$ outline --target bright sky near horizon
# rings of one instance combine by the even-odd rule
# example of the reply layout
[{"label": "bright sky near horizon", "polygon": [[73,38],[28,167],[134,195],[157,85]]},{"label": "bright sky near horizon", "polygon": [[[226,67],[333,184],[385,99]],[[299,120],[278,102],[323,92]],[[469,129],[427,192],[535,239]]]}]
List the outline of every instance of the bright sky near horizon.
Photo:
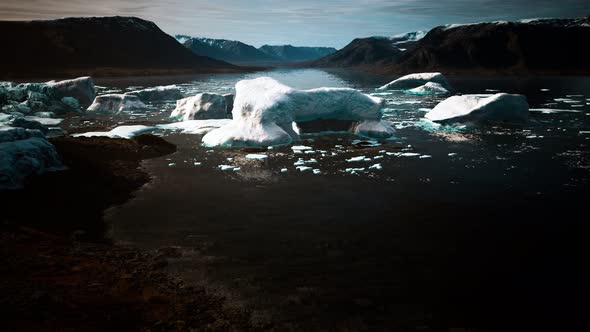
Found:
[{"label": "bright sky near horizon", "polygon": [[590,0],[365,0],[214,0],[50,0],[0,0],[0,20],[52,19],[73,16],[135,16],[153,21],[169,34],[185,34],[195,36],[238,40],[258,47],[264,44],[289,44],[301,46],[330,46],[341,48],[357,37],[377,36],[389,36],[414,30],[427,30],[435,26],[450,23],[466,23],[493,20],[515,20],[525,18],[550,17],[581,17],[590,15]]}]

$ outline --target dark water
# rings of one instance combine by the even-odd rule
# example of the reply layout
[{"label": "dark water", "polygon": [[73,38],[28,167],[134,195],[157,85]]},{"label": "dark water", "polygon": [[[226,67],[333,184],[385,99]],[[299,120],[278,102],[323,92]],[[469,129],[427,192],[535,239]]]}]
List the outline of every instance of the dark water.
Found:
[{"label": "dark water", "polygon": [[[583,330],[587,324],[588,272],[588,191],[590,159],[590,78],[559,78],[501,79],[475,78],[451,79],[457,93],[487,94],[497,91],[525,94],[533,111],[528,123],[519,125],[437,126],[422,120],[424,113],[446,97],[414,96],[396,92],[377,95],[388,100],[385,118],[397,128],[395,140],[355,142],[359,138],[341,134],[304,136],[298,144],[310,148],[299,153],[286,146],[259,152],[268,158],[260,160],[246,158],[252,152],[238,149],[210,149],[200,146],[200,136],[171,133],[160,133],[179,147],[176,154],[143,162],[145,167],[156,179],[136,193],[135,199],[106,212],[113,239],[146,248],[178,247],[182,257],[171,259],[169,270],[196,284],[206,284],[231,298],[237,304],[256,308],[253,320],[273,320],[278,327],[295,330],[447,330],[451,328],[489,328],[493,330],[537,330],[554,327]],[[370,93],[393,78],[314,70],[279,70],[265,73],[187,78],[185,82],[146,81],[139,84],[120,80],[99,82],[110,89],[126,89],[129,84],[147,86],[176,83],[188,94],[207,91],[230,92],[238,79],[267,75],[293,87],[348,86]],[[164,104],[149,114],[125,114],[113,119],[79,119],[78,126],[92,126],[94,122],[164,122],[174,105]],[[310,171],[298,171],[294,166],[301,158]],[[219,169],[220,165],[239,167],[238,171]],[[563,110],[548,114],[540,109]]]}]

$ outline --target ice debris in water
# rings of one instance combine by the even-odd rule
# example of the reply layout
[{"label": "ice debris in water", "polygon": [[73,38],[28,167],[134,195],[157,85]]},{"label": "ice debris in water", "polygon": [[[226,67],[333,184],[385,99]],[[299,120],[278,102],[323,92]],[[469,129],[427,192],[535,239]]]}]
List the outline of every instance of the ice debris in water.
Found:
[{"label": "ice debris in water", "polygon": [[269,157],[265,154],[249,154],[244,158],[248,159],[261,160],[267,159]]},{"label": "ice debris in water", "polygon": [[285,173],[289,171],[288,170],[287,168],[283,168],[279,171],[281,171],[281,173]]},{"label": "ice debris in water", "polygon": [[365,170],[365,168],[347,168],[343,171],[351,174],[358,174],[360,172],[364,172]]},{"label": "ice debris in water", "polygon": [[308,171],[308,170],[312,170],[312,167],[304,166],[298,166],[295,168],[301,172]]},{"label": "ice debris in water", "polygon": [[317,175],[317,174],[321,174],[321,173],[320,169],[313,169],[313,173]]},{"label": "ice debris in water", "polygon": [[239,171],[240,169],[240,167],[238,167],[230,165],[219,165],[218,168],[222,171]]},{"label": "ice debris in water", "polygon": [[582,112],[578,110],[562,109],[558,109],[542,108],[536,108],[534,109],[529,109],[529,111],[534,112],[538,112],[544,114],[564,113],[578,113]]},{"label": "ice debris in water", "polygon": [[381,170],[383,168],[380,163],[378,163],[373,165],[372,165],[368,168],[371,170]]},{"label": "ice debris in water", "polygon": [[349,158],[351,159],[346,159],[347,162],[357,162],[364,161],[366,158],[366,156],[362,155],[364,156],[360,156]]}]

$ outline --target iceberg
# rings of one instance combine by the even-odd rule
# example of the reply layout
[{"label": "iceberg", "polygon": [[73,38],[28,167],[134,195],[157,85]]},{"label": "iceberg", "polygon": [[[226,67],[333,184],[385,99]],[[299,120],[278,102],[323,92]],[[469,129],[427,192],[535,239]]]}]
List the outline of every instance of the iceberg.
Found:
[{"label": "iceberg", "polygon": [[486,97],[471,95],[453,96],[441,102],[424,116],[427,120],[438,122],[466,122],[489,121],[503,121],[508,122],[513,121],[520,122],[528,120],[529,108],[526,98],[521,95],[501,93]]},{"label": "iceberg", "polygon": [[177,100],[176,107],[170,117],[185,120],[183,121],[193,120],[216,119],[225,119],[230,117],[228,115],[231,111],[231,106],[233,103],[233,96],[209,93],[200,93],[195,96]]},{"label": "iceberg", "polygon": [[137,96],[143,102],[166,101],[174,101],[184,98],[180,90],[177,86],[173,85],[167,86],[161,86],[128,92],[125,94]]},{"label": "iceberg", "polygon": [[54,146],[49,142],[39,130],[30,130],[5,126],[0,126],[0,190],[15,189],[21,188],[24,181],[30,176],[43,174],[44,172],[63,167]]},{"label": "iceberg", "polygon": [[124,111],[141,110],[148,108],[137,96],[122,94],[107,94],[103,95],[97,96],[91,106],[86,110],[92,112],[112,114],[117,114]]},{"label": "iceberg", "polygon": [[430,82],[438,84],[447,90],[451,90],[451,86],[444,75],[438,72],[434,72],[430,73],[419,73],[407,75],[397,79],[377,89],[380,90],[404,90],[413,89],[424,85]]},{"label": "iceberg", "polygon": [[53,81],[46,83],[46,92],[52,99],[60,100],[65,97],[72,97],[78,100],[82,106],[87,106],[91,104],[96,96],[96,92],[93,80],[91,77],[81,77],[79,78],[55,82]]},{"label": "iceberg", "polygon": [[329,120],[342,120],[351,122],[350,132],[377,138],[383,138],[390,137],[394,132],[388,124],[381,122],[383,100],[362,93],[356,90],[347,88],[323,88],[308,90],[299,90],[293,89],[267,77],[261,77],[250,80],[242,80],[236,84],[236,94],[232,113],[233,119],[229,124],[210,132],[203,137],[203,145],[210,146],[241,147],[287,145],[299,139],[299,135],[294,129],[294,123]]}]

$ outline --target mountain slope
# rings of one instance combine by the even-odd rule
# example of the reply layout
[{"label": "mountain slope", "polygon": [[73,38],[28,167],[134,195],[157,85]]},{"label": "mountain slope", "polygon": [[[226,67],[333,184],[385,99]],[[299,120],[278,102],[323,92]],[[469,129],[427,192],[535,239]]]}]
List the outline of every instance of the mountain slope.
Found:
[{"label": "mountain slope", "polygon": [[327,47],[298,47],[290,45],[264,45],[258,49],[271,56],[278,58],[278,59],[286,62],[305,61],[313,60],[318,59],[336,52],[337,51],[335,48]]},{"label": "mountain slope", "polygon": [[218,60],[194,55],[151,22],[132,17],[95,17],[91,18],[69,18],[57,20],[16,22],[12,21],[0,21],[0,43],[7,51],[0,52],[0,71],[4,77],[14,76],[49,75],[67,75],[71,73],[104,75],[111,74],[116,75],[176,72],[201,72],[238,71],[238,67]]},{"label": "mountain slope", "polygon": [[191,37],[183,35],[177,35],[176,38],[180,42],[187,48],[196,54],[230,62],[266,62],[279,61],[279,59],[260,51],[254,47],[238,41],[219,39],[201,38]]},{"label": "mountain slope", "polygon": [[586,45],[586,41],[590,40],[590,17],[579,19],[552,19],[526,20],[515,22],[494,22],[471,24],[439,26],[428,32],[423,38],[412,42],[413,35],[405,41],[394,38],[374,38],[356,39],[337,53],[312,62],[310,66],[325,67],[361,67],[383,73],[402,73],[422,71],[439,71],[463,73],[559,73],[577,74],[590,73],[590,50]]}]

